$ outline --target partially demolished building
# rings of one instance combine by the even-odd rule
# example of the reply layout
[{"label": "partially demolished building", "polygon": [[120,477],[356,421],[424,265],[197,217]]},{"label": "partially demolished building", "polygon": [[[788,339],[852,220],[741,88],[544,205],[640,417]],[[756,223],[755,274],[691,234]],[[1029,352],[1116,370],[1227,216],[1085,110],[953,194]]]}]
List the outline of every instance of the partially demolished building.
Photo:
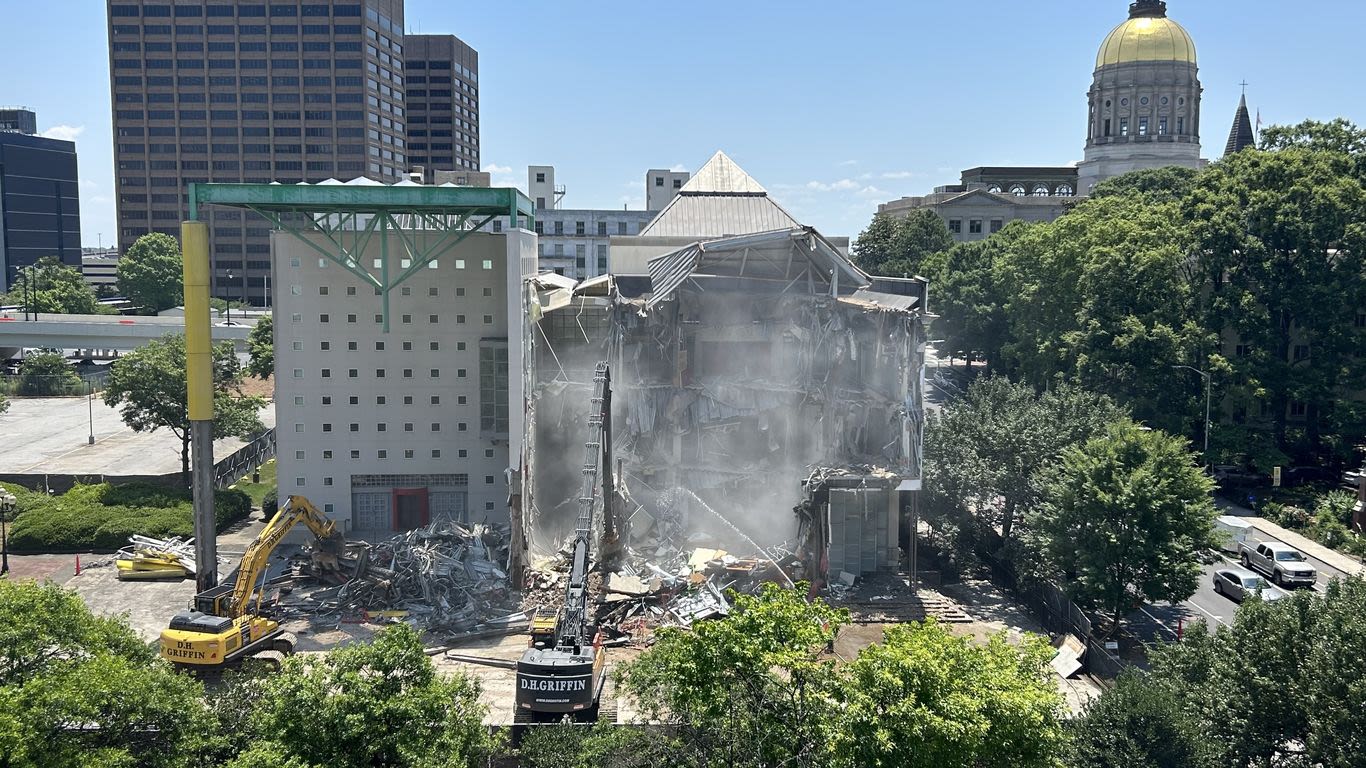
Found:
[{"label": "partially demolished building", "polygon": [[[549,274],[533,280],[524,351],[527,410],[522,471],[513,490],[513,520],[524,534],[529,558],[554,551],[572,526],[594,364],[610,360],[615,381],[613,427],[621,497],[617,506],[629,548],[648,561],[665,561],[703,545],[785,563],[791,576],[821,583],[897,566],[902,539],[901,508],[921,486],[922,366],[928,317],[926,280],[867,276],[821,233],[796,223],[753,179],[718,152],[639,238],[629,238],[627,260],[612,258],[617,266],[644,265],[579,283]],[[650,229],[668,233],[651,241]]]}]

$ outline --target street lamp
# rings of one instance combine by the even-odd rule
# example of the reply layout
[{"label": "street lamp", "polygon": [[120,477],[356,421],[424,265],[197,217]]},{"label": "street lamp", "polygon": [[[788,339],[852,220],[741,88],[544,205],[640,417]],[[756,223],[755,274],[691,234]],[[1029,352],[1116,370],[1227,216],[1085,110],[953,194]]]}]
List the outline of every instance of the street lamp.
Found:
[{"label": "street lamp", "polygon": [[17,498],[0,486],[0,577],[9,574],[7,532],[6,521],[17,508]]},{"label": "street lamp", "polygon": [[[231,327],[231,304],[230,293],[228,293],[229,298],[225,299],[226,305],[226,325]],[[232,284],[233,276],[231,270],[228,270],[226,275],[227,279],[227,284],[230,288]]]},{"label": "street lamp", "polygon": [[1210,408],[1212,379],[1209,373],[1187,365],[1173,365],[1173,369],[1185,369],[1193,371],[1202,377],[1205,381],[1206,389],[1205,426],[1204,433],[1204,454],[1207,466],[1210,462],[1209,448],[1210,426]]}]

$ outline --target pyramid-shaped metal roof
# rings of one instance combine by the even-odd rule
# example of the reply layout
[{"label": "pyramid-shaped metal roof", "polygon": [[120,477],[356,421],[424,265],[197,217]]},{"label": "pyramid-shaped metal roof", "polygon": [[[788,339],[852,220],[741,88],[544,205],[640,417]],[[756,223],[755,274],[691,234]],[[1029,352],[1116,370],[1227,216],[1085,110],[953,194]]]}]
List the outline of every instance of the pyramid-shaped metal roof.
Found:
[{"label": "pyramid-shaped metal roof", "polygon": [[707,162],[680,190],[658,215],[639,234],[643,237],[683,237],[703,240],[801,227],[800,222],[769,197],[765,188],[722,152],[718,151]]},{"label": "pyramid-shaped metal roof", "polygon": [[1256,142],[1246,102],[1245,94],[1241,99],[1225,150],[1225,155],[1229,155],[1250,147],[1255,147]]},{"label": "pyramid-shaped metal roof", "polygon": [[723,152],[718,150],[681,188],[682,193],[692,192],[713,193],[748,193],[763,194],[767,191],[754,179]]}]

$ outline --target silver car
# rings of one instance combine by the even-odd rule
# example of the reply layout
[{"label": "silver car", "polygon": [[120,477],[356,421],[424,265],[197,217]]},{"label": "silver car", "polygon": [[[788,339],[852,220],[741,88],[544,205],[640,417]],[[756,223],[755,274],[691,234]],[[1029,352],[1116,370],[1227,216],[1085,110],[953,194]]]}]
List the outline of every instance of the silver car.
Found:
[{"label": "silver car", "polygon": [[1219,568],[1215,573],[1213,581],[1214,591],[1236,601],[1241,602],[1251,596],[1258,595],[1265,601],[1275,601],[1286,597],[1286,592],[1270,584],[1261,576],[1247,569],[1236,567]]}]

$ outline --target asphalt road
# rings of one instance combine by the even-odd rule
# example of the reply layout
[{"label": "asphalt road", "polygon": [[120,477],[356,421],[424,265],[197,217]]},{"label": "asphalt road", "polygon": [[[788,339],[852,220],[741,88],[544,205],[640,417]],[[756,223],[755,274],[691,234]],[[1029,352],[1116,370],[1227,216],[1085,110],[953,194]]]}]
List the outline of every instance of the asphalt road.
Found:
[{"label": "asphalt road", "polygon": [[[1209,631],[1213,632],[1218,625],[1232,622],[1238,603],[1213,591],[1213,574],[1216,569],[1226,566],[1242,566],[1235,555],[1226,552],[1218,563],[1206,565],[1203,569],[1196,593],[1189,599],[1177,604],[1159,603],[1141,607],[1125,619],[1130,633],[1147,642],[1176,640],[1178,632],[1184,632],[1184,627],[1197,619],[1203,619]],[[1318,572],[1318,578],[1313,590],[1322,591],[1330,579],[1345,578],[1346,574],[1314,558],[1305,556]],[[1255,529],[1249,533],[1249,541],[1256,542],[1275,540]]]}]

